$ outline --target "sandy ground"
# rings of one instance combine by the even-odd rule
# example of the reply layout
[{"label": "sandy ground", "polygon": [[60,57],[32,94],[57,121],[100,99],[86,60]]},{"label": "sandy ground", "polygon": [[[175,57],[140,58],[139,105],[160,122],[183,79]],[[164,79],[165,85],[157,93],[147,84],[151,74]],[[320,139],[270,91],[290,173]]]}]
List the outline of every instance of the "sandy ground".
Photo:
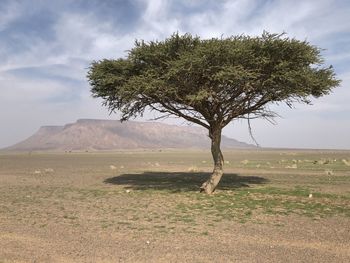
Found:
[{"label": "sandy ground", "polygon": [[[1,249],[1,257],[4,262],[283,262],[349,262],[350,257],[349,240],[349,222],[345,220],[334,219],[330,220],[323,220],[316,223],[292,218],[285,218],[291,223],[282,227],[274,227],[269,225],[233,224],[226,224],[218,229],[214,229],[210,236],[200,236],[192,234],[175,233],[171,234],[155,235],[126,231],[93,231],[78,229],[74,230],[56,226],[43,230],[8,223],[6,229],[1,229],[0,241]],[[225,231],[220,231],[223,227]]]},{"label": "sandy ground", "polygon": [[[194,164],[200,164],[209,154],[200,152],[195,159],[178,153],[170,153],[160,158],[160,154],[147,153],[134,155],[119,154],[93,155],[84,154],[73,156],[44,154],[32,156],[20,155],[0,155],[0,262],[350,262],[350,219],[347,215],[338,214],[316,217],[310,217],[293,214],[284,215],[263,213],[259,209],[253,210],[252,216],[243,222],[235,220],[221,220],[216,215],[208,216],[204,208],[195,214],[196,221],[186,222],[185,218],[174,220],[178,216],[185,216],[176,209],[180,204],[194,201],[195,192],[173,193],[162,189],[154,192],[151,185],[149,191],[132,188],[126,184],[107,184],[106,179],[115,177],[132,172],[139,172],[147,169],[160,171],[183,170]],[[265,177],[271,185],[289,185],[299,178],[301,183],[312,184],[307,178],[314,174],[313,180],[324,178],[324,172],[319,178],[315,171],[309,171],[309,175],[301,176],[302,171],[293,171],[291,174],[281,169],[280,174],[286,173],[283,181],[275,170],[270,173],[266,169],[258,171],[231,166],[231,170],[240,171],[243,177],[253,174]],[[349,170],[340,165],[337,174],[343,176],[341,183],[319,184],[316,189],[349,196]],[[210,163],[204,165],[200,169],[210,170]],[[231,162],[235,162],[236,153],[232,153]],[[261,159],[260,156],[251,155],[250,159]],[[341,203],[348,209],[347,199]],[[290,181],[286,179],[292,174],[296,175]],[[218,190],[219,194],[227,190]],[[117,168],[109,167],[113,164]]]},{"label": "sandy ground", "polygon": [[4,262],[283,262],[349,262],[350,258],[349,239],[349,221],[337,218],[319,221],[318,223],[292,218],[284,218],[280,222],[289,221],[284,227],[276,227],[268,225],[234,224],[226,224],[213,230],[209,236],[201,236],[194,234],[177,233],[160,235],[148,234],[126,231],[90,231],[86,229],[68,229],[64,227],[54,226],[47,229],[38,229],[31,227],[8,223],[6,229],[2,228],[0,237],[1,253]]}]

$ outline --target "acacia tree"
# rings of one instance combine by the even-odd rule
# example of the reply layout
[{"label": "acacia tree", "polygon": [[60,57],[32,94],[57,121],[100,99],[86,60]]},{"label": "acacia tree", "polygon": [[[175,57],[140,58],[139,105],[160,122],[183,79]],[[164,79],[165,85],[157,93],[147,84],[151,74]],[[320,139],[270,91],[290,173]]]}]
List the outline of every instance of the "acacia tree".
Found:
[{"label": "acacia tree", "polygon": [[233,120],[241,118],[270,118],[276,114],[268,109],[269,104],[283,102],[292,107],[295,102],[310,104],[310,98],[326,95],[340,83],[331,67],[324,66],[319,48],[307,42],[289,38],[281,34],[271,34],[264,32],[261,37],[253,37],[242,35],[225,38],[201,39],[190,34],[180,35],[176,33],[163,41],[136,41],[134,47],[128,52],[126,57],[113,60],[94,61],[89,68],[88,77],[93,96],[103,98],[103,103],[112,112],[119,110],[122,114],[121,122],[142,114],[147,108],[158,111],[164,116],[173,115],[207,128],[211,142],[211,151],[214,162],[214,170],[209,179],[201,185],[201,191],[211,194],[215,189],[223,174],[223,157],[220,147],[222,129]]}]

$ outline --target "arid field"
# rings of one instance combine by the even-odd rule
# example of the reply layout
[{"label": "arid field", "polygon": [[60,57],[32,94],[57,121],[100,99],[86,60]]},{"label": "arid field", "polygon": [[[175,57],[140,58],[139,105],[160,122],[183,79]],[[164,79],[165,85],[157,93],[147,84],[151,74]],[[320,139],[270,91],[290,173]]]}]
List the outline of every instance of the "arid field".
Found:
[{"label": "arid field", "polygon": [[215,193],[210,196],[198,193],[199,187],[212,170],[212,163],[209,151],[190,150],[140,151],[106,153],[46,153],[0,154],[0,262],[350,262],[350,151],[242,150],[225,152],[225,175]]}]

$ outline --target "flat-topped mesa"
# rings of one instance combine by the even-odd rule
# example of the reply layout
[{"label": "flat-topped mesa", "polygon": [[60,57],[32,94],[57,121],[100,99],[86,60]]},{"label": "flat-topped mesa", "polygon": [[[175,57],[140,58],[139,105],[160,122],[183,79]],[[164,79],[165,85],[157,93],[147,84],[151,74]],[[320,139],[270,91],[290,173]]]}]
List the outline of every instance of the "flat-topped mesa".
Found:
[{"label": "flat-topped mesa", "polygon": [[113,122],[117,121],[120,122],[117,120],[110,120],[94,119],[79,119],[75,122],[78,123],[82,124],[86,123],[90,124],[94,123],[109,122]]},{"label": "flat-topped mesa", "polygon": [[38,131],[38,133],[43,132],[58,132],[62,130],[64,126],[41,126]]},{"label": "flat-topped mesa", "polygon": [[[210,141],[207,132],[204,128],[189,126],[179,126],[154,122],[140,122],[130,121],[122,123],[118,120],[79,119],[74,123],[67,124],[63,126],[43,126],[33,135],[27,139],[12,146],[5,150],[20,151],[72,151],[81,151],[133,149],[175,148],[206,148],[210,146]],[[223,136],[222,141],[223,148],[253,148],[254,146]]]}]

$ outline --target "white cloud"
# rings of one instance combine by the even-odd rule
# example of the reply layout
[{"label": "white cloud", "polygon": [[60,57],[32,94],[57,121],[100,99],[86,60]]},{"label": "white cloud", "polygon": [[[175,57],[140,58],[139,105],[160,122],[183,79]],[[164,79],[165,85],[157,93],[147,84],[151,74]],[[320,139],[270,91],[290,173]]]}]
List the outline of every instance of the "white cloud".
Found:
[{"label": "white cloud", "polygon": [[43,104],[47,101],[54,102],[56,98],[69,96],[72,92],[74,87],[64,82],[61,82],[56,79],[41,79],[35,78],[21,77],[16,75],[6,74],[1,74],[0,82],[1,90],[1,100],[3,101],[12,102],[14,107],[18,104],[34,104]]},{"label": "white cloud", "polygon": [[169,1],[155,0],[146,1],[147,5],[144,13],[142,17],[142,22],[141,27],[139,31],[143,36],[147,36],[147,38],[163,38],[168,36],[172,33],[179,30],[179,19],[171,15],[169,8],[170,8]]},{"label": "white cloud", "polygon": [[22,15],[20,6],[17,2],[13,1],[9,1],[7,5],[3,5],[0,9],[1,14],[0,19],[0,31],[5,29],[8,25],[14,21],[20,16]]},{"label": "white cloud", "polygon": [[[185,3],[191,9],[173,10],[177,2],[156,0],[144,1],[138,0],[133,3],[143,8],[136,26],[128,32],[120,31],[123,25],[113,24],[112,20],[97,16],[93,9],[80,12],[68,8],[63,4],[57,4],[49,10],[55,13],[57,19],[52,29],[53,39],[48,40],[35,37],[29,37],[21,40],[31,46],[25,50],[19,50],[16,54],[6,55],[6,47],[1,47],[0,76],[0,118],[4,125],[1,131],[0,146],[13,143],[29,134],[44,124],[60,124],[73,121],[78,118],[108,118],[108,111],[100,106],[100,101],[90,98],[88,83],[84,84],[86,72],[89,61],[105,58],[115,58],[125,56],[125,51],[132,48],[135,39],[161,40],[178,30],[180,33],[189,32],[204,38],[227,36],[244,33],[259,35],[265,30],[278,33],[285,30],[289,36],[308,40],[312,43],[329,49],[326,58],[333,63],[341,61],[346,63],[349,59],[345,50],[338,50],[337,45],[349,44],[350,27],[348,21],[350,6],[341,1],[322,0],[318,1],[264,1],[248,0],[215,2],[216,8],[202,6],[196,10],[196,5],[202,5],[201,1]],[[262,121],[252,122],[256,127],[257,137],[264,146],[313,147],[343,147],[349,133],[350,124],[343,120],[329,121],[329,114],[350,113],[349,101],[350,97],[350,67],[346,65],[345,72],[339,77],[343,80],[342,87],[335,90],[333,94],[314,101],[314,106],[297,105],[297,110],[291,110],[281,107],[276,108],[285,118],[278,121],[278,126],[272,126]],[[26,15],[27,6],[11,0],[0,18],[0,30],[7,27],[21,17]],[[9,70],[28,68],[36,67],[50,75],[80,81],[79,87],[74,87],[54,78],[39,78],[9,74]],[[227,129],[232,136],[249,140],[248,132],[244,124],[237,122]],[[63,101],[49,102],[54,98],[77,93],[80,99],[72,104]],[[335,126],[339,127],[336,139],[330,137]],[[48,4],[41,2],[40,8]],[[334,38],[335,33],[340,37]],[[14,127],[15,132],[9,127]]]}]

